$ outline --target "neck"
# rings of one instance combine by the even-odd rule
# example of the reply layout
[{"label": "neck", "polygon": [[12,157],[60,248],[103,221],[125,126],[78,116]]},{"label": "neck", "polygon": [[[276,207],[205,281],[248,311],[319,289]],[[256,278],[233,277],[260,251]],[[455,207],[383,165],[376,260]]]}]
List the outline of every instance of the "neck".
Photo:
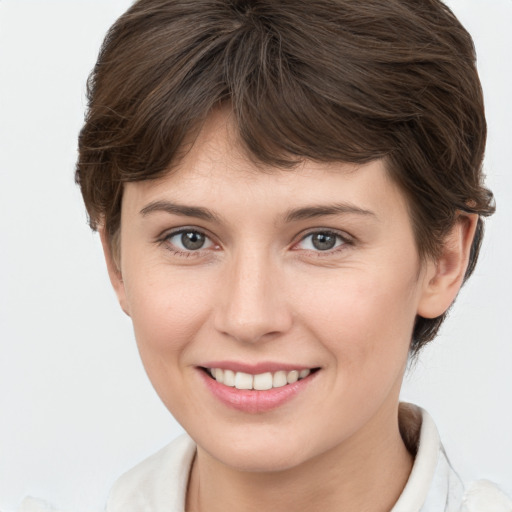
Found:
[{"label": "neck", "polygon": [[192,512],[224,512],[229,509],[241,512],[254,512],[268,509],[277,512],[321,510],[327,512],[342,510],[346,512],[388,512],[398,499],[406,483],[411,470],[413,461],[400,436],[398,422],[398,406],[392,411],[382,411],[354,436],[330,450],[296,467],[282,471],[259,473],[242,471],[226,466],[199,448],[192,469],[189,485],[186,510]]}]

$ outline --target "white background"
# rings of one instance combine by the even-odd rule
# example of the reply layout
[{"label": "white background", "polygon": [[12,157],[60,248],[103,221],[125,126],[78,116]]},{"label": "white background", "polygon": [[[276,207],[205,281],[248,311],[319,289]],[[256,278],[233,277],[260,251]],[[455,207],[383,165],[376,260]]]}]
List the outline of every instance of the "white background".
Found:
[{"label": "white background", "polygon": [[[117,16],[129,6],[129,0],[0,0],[0,509],[11,510],[28,494],[44,498],[59,508],[73,512],[102,510],[110,484],[120,473],[167,442],[181,431],[155,395],[139,362],[129,321],[118,308],[105,272],[98,237],[89,231],[81,198],[73,180],[77,133],[83,120],[85,80],[94,63],[104,33]],[[512,173],[509,151],[512,144],[512,36],[512,0],[453,0],[449,3],[475,38],[488,115],[489,139],[485,167],[499,210],[488,224],[487,235],[477,272],[463,291],[440,337],[426,350],[406,380],[402,398],[424,405],[435,418],[449,454],[464,478],[491,478],[512,495],[512,262]]]}]

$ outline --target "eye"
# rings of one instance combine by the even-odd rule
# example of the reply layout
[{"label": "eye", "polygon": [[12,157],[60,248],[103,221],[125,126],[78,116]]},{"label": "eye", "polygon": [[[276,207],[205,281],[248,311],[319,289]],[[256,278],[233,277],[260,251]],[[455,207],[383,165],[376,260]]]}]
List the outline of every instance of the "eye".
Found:
[{"label": "eye", "polygon": [[203,233],[193,229],[182,229],[182,230],[168,234],[164,240],[179,252],[192,252],[207,249],[215,246],[212,240]]},{"label": "eye", "polygon": [[317,231],[307,235],[295,246],[299,249],[314,251],[331,251],[347,243],[347,242],[340,234],[330,231]]}]

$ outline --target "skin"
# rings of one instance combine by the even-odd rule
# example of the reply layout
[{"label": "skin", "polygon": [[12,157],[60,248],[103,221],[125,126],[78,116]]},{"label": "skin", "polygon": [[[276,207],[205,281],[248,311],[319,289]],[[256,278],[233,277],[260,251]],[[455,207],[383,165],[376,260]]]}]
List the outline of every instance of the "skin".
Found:
[{"label": "skin", "polygon": [[[165,405],[198,445],[189,483],[186,510],[200,511],[255,510],[389,511],[399,497],[413,464],[398,431],[398,402],[415,316],[436,317],[449,307],[461,286],[477,216],[461,216],[448,237],[439,260],[420,264],[406,202],[401,190],[389,178],[382,160],[362,166],[305,162],[293,171],[257,166],[243,153],[226,110],[213,113],[175,170],[158,180],[126,184],[123,197],[119,254],[114,258],[104,231],[102,235],[110,277],[124,311],[132,318],[140,354],[150,380]],[[200,368],[208,361],[233,361],[251,364],[267,361],[320,369],[298,395],[276,409],[255,414],[228,408],[208,391]],[[182,227],[207,235],[204,247],[193,252],[180,245],[181,235],[173,234]],[[291,210],[340,205],[347,211],[288,219]],[[335,233],[336,247],[322,251],[314,247],[311,233]],[[163,202],[207,209],[213,215],[210,220],[162,206]]]}]

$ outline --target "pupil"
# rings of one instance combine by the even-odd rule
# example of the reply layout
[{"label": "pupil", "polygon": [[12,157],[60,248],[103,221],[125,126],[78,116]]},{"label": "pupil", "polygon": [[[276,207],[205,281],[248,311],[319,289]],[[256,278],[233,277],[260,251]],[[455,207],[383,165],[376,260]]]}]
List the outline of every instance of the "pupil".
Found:
[{"label": "pupil", "polygon": [[195,250],[199,249],[203,246],[205,241],[205,237],[203,234],[196,232],[187,232],[182,234],[181,241],[184,247],[190,250]]},{"label": "pupil", "polygon": [[331,249],[335,246],[336,242],[336,236],[326,233],[318,233],[313,235],[312,242],[314,247],[319,250],[327,250]]}]

